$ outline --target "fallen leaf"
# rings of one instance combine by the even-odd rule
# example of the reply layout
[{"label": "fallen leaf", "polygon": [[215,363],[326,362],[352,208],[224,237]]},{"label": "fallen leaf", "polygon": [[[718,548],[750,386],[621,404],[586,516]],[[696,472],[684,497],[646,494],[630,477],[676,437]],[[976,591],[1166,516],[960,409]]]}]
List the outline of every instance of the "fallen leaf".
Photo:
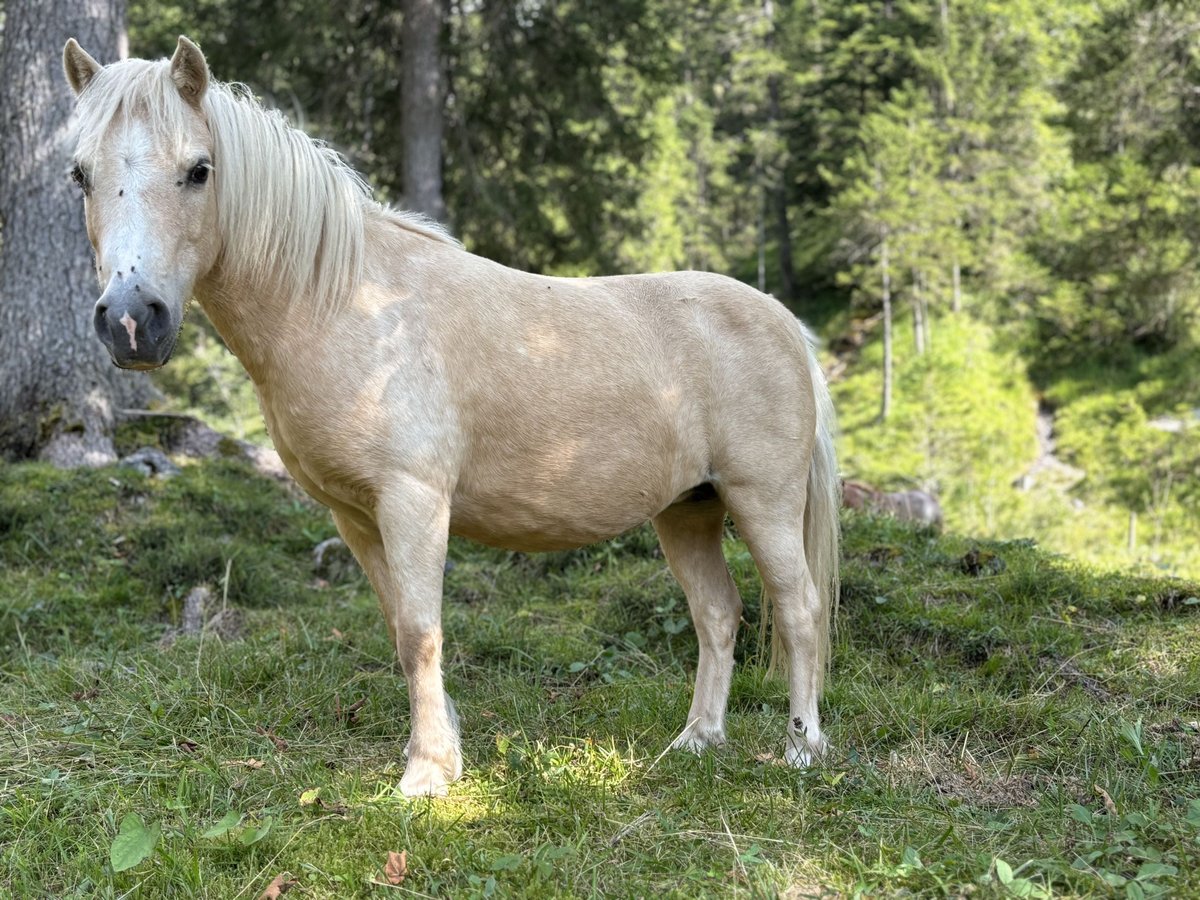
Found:
[{"label": "fallen leaf", "polygon": [[407,874],[407,851],[403,850],[398,853],[390,850],[384,872],[389,883],[393,885],[400,885],[404,880]]},{"label": "fallen leaf", "polygon": [[182,752],[191,753],[197,750],[199,745],[191,740],[178,740],[176,743],[177,748]]},{"label": "fallen leaf", "polygon": [[262,769],[264,765],[263,762],[254,758],[249,758],[244,760],[233,760],[227,761],[222,765],[229,767],[240,766],[255,770]]},{"label": "fallen leaf", "polygon": [[259,900],[276,900],[300,882],[290,877],[289,873],[281,873],[275,877],[259,897]]},{"label": "fallen leaf", "polygon": [[76,701],[81,701],[93,699],[99,696],[100,691],[98,684],[87,690],[77,691],[72,693],[72,699]]},{"label": "fallen leaf", "polygon": [[346,724],[353,724],[357,723],[358,717],[358,713],[366,702],[366,698],[361,698],[353,703],[346,707],[341,707],[340,697],[335,695],[335,719]]},{"label": "fallen leaf", "polygon": [[276,749],[282,752],[287,750],[289,745],[287,741],[273,733],[272,729],[267,729],[260,725],[256,725],[256,732],[261,735],[266,737],[275,745]]},{"label": "fallen leaf", "polygon": [[344,636],[343,632],[336,628],[331,628],[331,634],[333,638],[338,640],[342,640]]},{"label": "fallen leaf", "polygon": [[122,872],[139,864],[151,855],[160,837],[160,826],[156,823],[148,828],[137,813],[128,813],[121,821],[118,834],[110,848],[110,861],[114,873]]},{"label": "fallen leaf", "polygon": [[1101,797],[1107,813],[1116,817],[1118,811],[1115,803],[1107,791],[1098,785],[1093,785],[1094,789]]},{"label": "fallen leaf", "polygon": [[312,788],[304,791],[300,794],[299,801],[299,805],[304,806],[312,805],[318,801],[319,797],[320,788]]}]

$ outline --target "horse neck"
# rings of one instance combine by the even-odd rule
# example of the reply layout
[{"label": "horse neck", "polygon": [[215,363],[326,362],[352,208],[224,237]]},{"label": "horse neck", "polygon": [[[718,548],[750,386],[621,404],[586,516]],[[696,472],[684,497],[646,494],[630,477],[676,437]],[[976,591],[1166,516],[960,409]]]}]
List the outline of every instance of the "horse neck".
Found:
[{"label": "horse neck", "polygon": [[224,342],[244,366],[254,382],[261,388],[274,380],[284,361],[294,355],[294,349],[303,332],[311,329],[311,316],[302,312],[306,307],[299,298],[284,296],[280,292],[225,275],[219,265],[196,289],[196,298]]}]

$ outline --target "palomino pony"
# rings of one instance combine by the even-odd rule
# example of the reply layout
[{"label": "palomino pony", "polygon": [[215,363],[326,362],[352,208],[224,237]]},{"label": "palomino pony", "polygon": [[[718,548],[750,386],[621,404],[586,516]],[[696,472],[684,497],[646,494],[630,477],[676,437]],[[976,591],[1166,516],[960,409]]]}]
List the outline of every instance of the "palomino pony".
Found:
[{"label": "palomino pony", "polygon": [[774,646],[787,659],[790,699],[784,754],[789,764],[806,766],[824,747],[818,716],[831,611],[838,589],[838,480],[832,439],[833,411],[809,333],[775,300],[729,278],[696,272],[576,279],[534,276],[473,255],[427,220],[373,203],[360,180],[338,157],[231,87],[211,81],[201,50],[182,36],[170,61],[127,60],[103,68],[72,40],[64,48],[65,73],[78,98],[76,167],[103,293],[94,307],[94,326],[118,367],[161,367],[174,349],[185,303],[194,295],[254,381],[274,444],[296,481],[325,506],[375,588],[410,690],[411,732],[401,790],[406,795],[441,795],[462,768],[456,712],[443,689],[441,603],[444,558],[450,533],[525,552],[568,548],[606,539],[650,519],[689,604],[700,647],[694,699],[675,746],[696,751],[722,743],[741,602],[722,555],[721,536],[727,512],[750,548],[774,608]]}]

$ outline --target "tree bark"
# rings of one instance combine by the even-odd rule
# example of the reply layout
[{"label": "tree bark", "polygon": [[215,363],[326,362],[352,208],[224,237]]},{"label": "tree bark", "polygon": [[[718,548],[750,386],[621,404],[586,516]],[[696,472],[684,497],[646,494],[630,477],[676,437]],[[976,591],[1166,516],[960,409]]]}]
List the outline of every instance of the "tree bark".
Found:
[{"label": "tree bark", "polygon": [[892,402],[893,358],[892,312],[888,238],[885,231],[881,245],[880,258],[882,285],[883,329],[883,382],[879,420],[884,421],[889,417]]},{"label": "tree bark", "polygon": [[440,221],[446,220],[442,176],[443,107],[444,97],[441,46],[443,18],[442,0],[403,0],[401,110],[403,142],[404,207]]},{"label": "tree bark", "polygon": [[7,0],[0,62],[0,458],[45,458],[59,466],[101,465],[115,460],[112,438],[115,411],[125,406],[140,405],[154,392],[146,376],[115,369],[92,329],[92,307],[99,293],[83,218],[82,201],[68,174],[73,147],[67,144],[67,125],[74,103],[61,69],[61,55],[66,38],[74,36],[103,63],[117,59],[124,29],[125,0],[95,0],[86,4],[64,0]]},{"label": "tree bark", "polygon": [[952,280],[951,311],[956,314],[961,311],[961,269],[958,257],[956,252],[952,265],[951,282]]},{"label": "tree bark", "polygon": [[920,273],[914,268],[912,272],[912,303],[915,352],[917,356],[923,356],[926,351],[926,331],[924,315],[925,311],[923,299]]},{"label": "tree bark", "polygon": [[[792,252],[790,219],[788,206],[790,159],[786,141],[780,140],[781,154],[779,161],[779,181],[773,194],[779,258],[780,298],[787,301],[796,300],[795,273]],[[772,131],[778,132],[782,119],[779,80],[777,76],[771,75],[767,80],[769,125]],[[764,0],[764,16],[770,24],[765,45],[768,53],[774,53],[774,0]]]}]

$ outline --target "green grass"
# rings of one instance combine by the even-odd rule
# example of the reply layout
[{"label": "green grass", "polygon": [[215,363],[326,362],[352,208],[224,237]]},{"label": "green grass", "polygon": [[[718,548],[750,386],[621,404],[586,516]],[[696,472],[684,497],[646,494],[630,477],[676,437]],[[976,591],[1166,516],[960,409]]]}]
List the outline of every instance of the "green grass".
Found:
[{"label": "green grass", "polygon": [[[355,572],[327,584],[314,579],[309,550],[332,531],[327,515],[231,463],[192,465],[173,481],[148,480],[125,469],[63,473],[32,464],[0,469],[0,896],[256,897],[281,872],[300,882],[288,896],[813,896],[828,894],[1200,896],[1200,585],[1098,573],[1022,542],[980,544],[859,517],[846,520],[845,585],[824,716],[836,750],[821,768],[801,772],[780,766],[786,690],[758,667],[756,578],[743,545],[730,536],[726,551],[748,605],[730,706],[730,745],[702,757],[663,752],[686,716],[695,651],[684,601],[645,530],[584,551],[527,557],[454,542],[447,582],[447,681],[463,719],[466,774],[445,800],[407,801],[396,794],[407,730],[407,700],[373,596]],[[240,617],[240,632],[159,643],[190,587],[207,582]],[[148,859],[114,873],[109,850],[130,813],[160,834]],[[408,877],[395,888],[382,875],[389,851],[407,851]]]}]

